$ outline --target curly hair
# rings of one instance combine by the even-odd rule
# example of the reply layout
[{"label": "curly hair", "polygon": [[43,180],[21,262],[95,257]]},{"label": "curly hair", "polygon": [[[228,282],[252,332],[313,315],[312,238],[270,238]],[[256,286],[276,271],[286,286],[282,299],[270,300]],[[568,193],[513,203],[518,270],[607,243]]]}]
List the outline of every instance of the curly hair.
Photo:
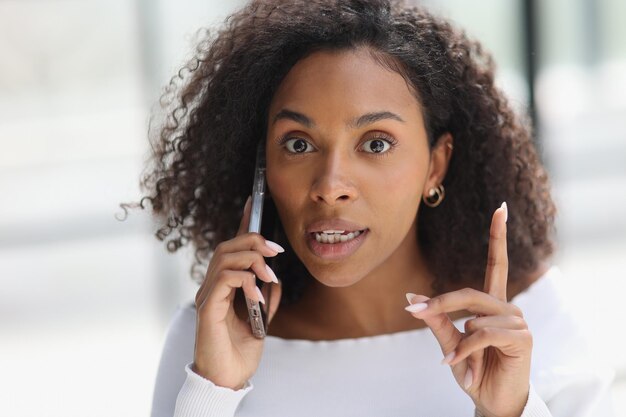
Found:
[{"label": "curly hair", "polygon": [[[297,61],[317,50],[347,50],[364,46],[373,51],[379,62],[403,76],[422,107],[430,148],[441,134],[449,132],[454,139],[454,150],[444,182],[447,198],[436,208],[423,206],[418,217],[418,242],[435,277],[433,288],[437,293],[462,286],[481,287],[487,260],[491,214],[505,200],[509,208],[508,235],[509,281],[521,282],[552,254],[555,208],[551,198],[547,174],[539,159],[526,118],[518,117],[494,83],[494,64],[490,55],[476,42],[448,22],[422,9],[387,0],[255,0],[228,17],[219,31],[203,34],[193,56],[171,80],[160,101],[165,118],[158,126],[157,135],[151,139],[152,154],[140,181],[144,196],[139,203],[121,204],[124,211],[151,203],[153,215],[162,221],[156,235],[172,253],[190,242],[195,246],[195,259],[190,275],[199,281],[216,245],[235,236],[252,185],[256,144],[266,136],[269,103],[280,82]],[[285,253],[269,261],[284,283],[281,303],[296,303],[312,278],[289,245],[278,220],[272,238],[287,249]],[[276,210],[267,210],[265,216],[276,216]]]}]

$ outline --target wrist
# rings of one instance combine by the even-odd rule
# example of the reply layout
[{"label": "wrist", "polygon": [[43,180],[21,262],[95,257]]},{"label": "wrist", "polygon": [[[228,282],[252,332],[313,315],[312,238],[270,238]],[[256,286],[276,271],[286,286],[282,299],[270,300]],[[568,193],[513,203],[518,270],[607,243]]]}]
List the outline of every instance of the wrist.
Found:
[{"label": "wrist", "polygon": [[[530,385],[522,399],[514,402],[507,402],[508,405],[505,410],[499,410],[495,412],[488,410],[481,406],[477,403],[475,403],[475,417],[519,417],[523,416],[526,406],[528,403],[530,392]],[[509,406],[513,404],[517,404],[517,406],[511,407]]]},{"label": "wrist", "polygon": [[225,381],[220,380],[219,378],[215,378],[209,375],[209,373],[203,371],[199,368],[195,362],[193,362],[190,367],[193,372],[199,376],[211,382],[215,385],[219,387],[226,388],[236,391],[243,389],[247,385],[247,381],[240,383]]}]

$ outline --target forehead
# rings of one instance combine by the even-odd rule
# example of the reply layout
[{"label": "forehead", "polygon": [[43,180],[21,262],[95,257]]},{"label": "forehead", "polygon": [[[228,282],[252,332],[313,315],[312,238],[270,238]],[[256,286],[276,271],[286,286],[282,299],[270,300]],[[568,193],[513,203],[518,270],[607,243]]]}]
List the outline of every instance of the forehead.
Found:
[{"label": "forehead", "polygon": [[401,111],[410,113],[414,116],[421,116],[419,103],[403,77],[399,73],[388,68],[372,56],[370,50],[362,48],[352,50],[332,51],[316,51],[296,63],[291,69],[281,83],[272,99],[270,106],[270,117],[285,107],[303,110],[315,110],[336,113],[338,107],[344,112],[354,114],[377,110]]}]

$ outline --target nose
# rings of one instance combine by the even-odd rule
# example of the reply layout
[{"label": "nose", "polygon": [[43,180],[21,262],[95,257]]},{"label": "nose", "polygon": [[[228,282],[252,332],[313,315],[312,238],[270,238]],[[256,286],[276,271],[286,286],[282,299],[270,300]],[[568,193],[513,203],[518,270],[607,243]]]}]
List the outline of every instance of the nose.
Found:
[{"label": "nose", "polygon": [[358,199],[358,191],[353,181],[351,181],[350,168],[350,163],[347,157],[343,157],[336,152],[320,160],[320,168],[316,172],[310,192],[310,198],[317,203],[325,203],[330,206],[334,206],[338,204],[349,202]]}]

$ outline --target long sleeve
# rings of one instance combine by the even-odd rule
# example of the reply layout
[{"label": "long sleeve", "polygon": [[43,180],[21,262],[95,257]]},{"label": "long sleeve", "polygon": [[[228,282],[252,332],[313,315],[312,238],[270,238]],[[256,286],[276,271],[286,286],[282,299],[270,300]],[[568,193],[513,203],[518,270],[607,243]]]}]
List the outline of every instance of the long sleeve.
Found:
[{"label": "long sleeve", "polygon": [[[556,392],[547,403],[543,401],[531,383],[527,403],[520,417],[613,417],[613,413],[610,392],[610,383],[611,377],[607,374],[604,378],[600,378],[596,375],[583,379],[572,380],[570,384]],[[475,417],[484,417],[479,411],[475,409]]]},{"label": "long sleeve", "polygon": [[575,417],[614,417],[611,393],[611,385],[614,375],[613,370],[597,365],[584,370],[559,369],[537,381],[537,389],[554,417],[568,416]]},{"label": "long sleeve", "polygon": [[185,365],[193,360],[195,333],[195,314],[191,310],[179,306],[169,324],[157,373],[153,396],[151,417],[173,417],[175,405],[178,394],[186,379]]},{"label": "long sleeve", "polygon": [[169,325],[161,357],[154,390],[151,417],[180,417],[203,416],[232,417],[240,402],[243,398],[253,387],[250,381],[240,390],[235,391],[227,388],[217,386],[210,381],[194,373],[190,366],[193,361],[195,334],[195,310],[179,306]]},{"label": "long sleeve", "polygon": [[565,296],[564,280],[558,268],[551,268],[543,279],[539,280],[524,293],[517,296],[512,302],[521,308],[533,337],[533,346],[530,389],[528,402],[521,417],[614,417],[611,400],[611,384],[615,374],[591,347],[589,330],[584,327],[580,311]]},{"label": "long sleeve", "polygon": [[[239,417],[263,417],[283,415],[304,417],[357,415],[362,416],[392,415],[396,417],[429,416],[469,416],[474,414],[474,403],[458,385],[448,370],[440,366],[441,351],[438,343],[427,328],[366,337],[315,341],[267,336],[258,369],[242,389],[236,391],[218,385],[192,372],[195,338],[196,312],[191,303],[177,311],[168,329],[155,386],[152,417],[194,417],[198,416]],[[533,352],[531,367],[529,397],[522,417],[612,417],[610,397],[614,373],[594,361],[602,359],[586,346],[585,340],[589,335],[557,296],[559,292],[551,274],[514,299],[522,309],[533,335]],[[459,329],[463,329],[463,319],[454,322]]]},{"label": "long sleeve", "polygon": [[247,393],[253,389],[253,385],[249,380],[242,389],[236,391],[228,388],[218,386],[193,372],[189,363],[185,366],[187,377],[177,397],[174,417],[200,417],[209,415],[216,417],[233,417],[235,412],[241,401]]},{"label": "long sleeve", "polygon": [[530,386],[528,399],[525,407],[522,413],[521,417],[552,417],[552,413],[550,411],[547,406],[539,396],[534,389],[532,383]]},{"label": "long sleeve", "polygon": [[[520,417],[554,417],[546,405],[536,392],[532,384],[531,384],[529,389],[529,393],[528,397],[527,402],[522,413]],[[477,410],[475,410],[475,417],[485,417]]]}]

